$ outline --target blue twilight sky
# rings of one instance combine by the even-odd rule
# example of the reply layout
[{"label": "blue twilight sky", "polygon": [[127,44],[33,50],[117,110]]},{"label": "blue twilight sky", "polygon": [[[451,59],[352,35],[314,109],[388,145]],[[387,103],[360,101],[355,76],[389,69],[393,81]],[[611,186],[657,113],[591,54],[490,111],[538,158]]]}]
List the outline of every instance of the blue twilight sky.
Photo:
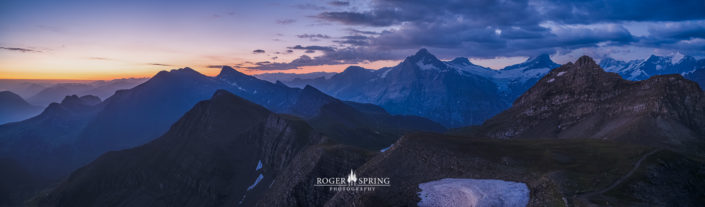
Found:
[{"label": "blue twilight sky", "polygon": [[700,58],[705,57],[705,0],[683,1],[631,0],[611,1],[602,0],[572,1],[537,0],[464,1],[448,0],[410,1],[398,0],[334,1],[311,0],[265,1],[205,0],[201,1],[71,0],[0,0],[0,78],[30,78],[101,79],[150,76],[160,70],[189,66],[207,74],[215,74],[219,65],[231,65],[249,73],[282,72],[338,71],[349,65],[357,64],[372,68],[392,65],[424,46],[443,60],[461,56],[481,65],[497,68],[522,61],[531,56],[547,52],[557,63],[564,63],[583,55],[590,55],[598,59],[608,56],[624,60],[645,58],[651,55],[690,55]]}]

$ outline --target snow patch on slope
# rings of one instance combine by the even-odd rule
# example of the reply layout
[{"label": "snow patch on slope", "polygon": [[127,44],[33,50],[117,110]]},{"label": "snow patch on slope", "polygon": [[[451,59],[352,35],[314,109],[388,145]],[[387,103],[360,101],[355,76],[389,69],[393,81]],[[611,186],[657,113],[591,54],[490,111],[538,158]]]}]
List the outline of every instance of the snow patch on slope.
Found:
[{"label": "snow patch on slope", "polygon": [[263,178],[263,176],[264,175],[260,174],[259,175],[256,179],[254,183],[255,184],[253,184],[247,188],[248,191],[253,189]]},{"label": "snow patch on slope", "polygon": [[435,65],[431,64],[425,64],[421,61],[419,61],[418,63],[417,61],[417,66],[422,70],[438,70],[438,69]]},{"label": "snow patch on slope", "polygon": [[421,191],[417,195],[422,199],[418,204],[419,207],[433,206],[527,206],[530,196],[528,186],[523,183],[490,179],[471,179],[445,178],[445,179],[418,184]]}]

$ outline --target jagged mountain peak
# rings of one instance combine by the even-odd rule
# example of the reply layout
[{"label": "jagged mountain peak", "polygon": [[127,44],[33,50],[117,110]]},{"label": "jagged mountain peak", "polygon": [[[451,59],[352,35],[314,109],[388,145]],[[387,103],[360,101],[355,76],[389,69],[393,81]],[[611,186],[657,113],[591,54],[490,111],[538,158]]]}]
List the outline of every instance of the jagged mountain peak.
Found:
[{"label": "jagged mountain peak", "polygon": [[543,53],[536,56],[528,58],[526,62],[552,62],[551,58],[550,60],[550,55],[546,53]]},{"label": "jagged mountain peak", "polygon": [[151,80],[158,79],[180,78],[188,78],[196,76],[203,76],[202,74],[189,67],[184,67],[186,68],[173,69],[169,71],[163,70],[159,72],[153,77],[152,76]]},{"label": "jagged mountain peak", "polygon": [[219,77],[221,77],[226,75],[235,74],[242,74],[242,73],[233,68],[229,66],[222,66],[220,73],[216,76]]},{"label": "jagged mountain peak", "polygon": [[354,73],[365,72],[369,71],[369,70],[359,66],[350,66],[346,68],[342,73]]},{"label": "jagged mountain peak", "polygon": [[549,55],[544,53],[528,59],[524,62],[519,64],[508,66],[501,70],[526,69],[531,69],[550,68],[550,69],[558,67],[559,65],[552,61]]},{"label": "jagged mountain peak", "polygon": [[70,96],[66,96],[61,102],[61,105],[71,106],[90,105],[88,106],[95,105],[101,103],[101,101],[99,97],[91,95],[85,95],[80,97],[76,95],[68,95]]},{"label": "jagged mountain peak", "polygon": [[575,63],[578,69],[582,69],[585,68],[590,69],[599,68],[599,66],[591,57],[584,55],[586,56],[581,56]]},{"label": "jagged mountain peak", "polygon": [[428,51],[427,49],[423,48],[422,47],[415,55],[407,57],[400,65],[415,65],[422,69],[426,70],[427,69],[440,69],[445,67],[446,65],[435,56]]}]

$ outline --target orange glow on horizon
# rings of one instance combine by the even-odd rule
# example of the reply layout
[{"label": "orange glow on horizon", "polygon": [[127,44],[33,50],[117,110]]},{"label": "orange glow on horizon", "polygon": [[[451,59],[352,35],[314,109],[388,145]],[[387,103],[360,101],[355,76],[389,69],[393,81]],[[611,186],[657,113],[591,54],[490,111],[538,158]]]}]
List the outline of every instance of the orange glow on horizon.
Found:
[{"label": "orange glow on horizon", "polygon": [[[44,70],[40,73],[34,72],[37,70],[26,70],[20,69],[8,70],[6,69],[0,70],[0,79],[15,79],[38,80],[107,80],[127,78],[150,78],[160,71],[182,68],[187,66],[180,67],[176,66],[152,66],[148,67],[138,67],[140,70],[124,70],[130,73],[123,72],[123,73],[83,70],[79,70],[84,72],[80,72],[73,70],[59,70],[55,68],[50,70]],[[377,69],[397,65],[400,61],[385,60],[387,61],[381,61],[367,62],[358,64],[325,65],[315,66],[306,66],[298,69],[282,70],[252,70],[245,68],[234,68],[237,70],[249,75],[253,75],[267,73],[294,73],[298,74],[316,72],[340,72],[350,66],[355,65],[370,69]],[[211,68],[206,65],[196,66],[191,68],[207,76],[215,76],[220,72],[220,68]]]}]

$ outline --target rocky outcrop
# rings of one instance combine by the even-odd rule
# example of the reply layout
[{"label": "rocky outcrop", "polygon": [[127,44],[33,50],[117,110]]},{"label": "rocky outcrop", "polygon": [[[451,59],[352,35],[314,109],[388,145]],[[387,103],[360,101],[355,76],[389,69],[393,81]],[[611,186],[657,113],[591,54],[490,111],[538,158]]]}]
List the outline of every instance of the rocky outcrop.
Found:
[{"label": "rocky outcrop", "polygon": [[655,76],[643,81],[630,81],[622,79],[618,74],[605,72],[589,57],[583,56],[575,63],[569,63],[553,70],[540,80],[537,84],[516,100],[511,108],[486,121],[483,125],[474,130],[477,136],[504,138],[588,138],[616,140],[655,145],[665,145],[690,148],[695,151],[705,140],[705,95],[696,83],[685,79],[679,75],[667,75]]}]

